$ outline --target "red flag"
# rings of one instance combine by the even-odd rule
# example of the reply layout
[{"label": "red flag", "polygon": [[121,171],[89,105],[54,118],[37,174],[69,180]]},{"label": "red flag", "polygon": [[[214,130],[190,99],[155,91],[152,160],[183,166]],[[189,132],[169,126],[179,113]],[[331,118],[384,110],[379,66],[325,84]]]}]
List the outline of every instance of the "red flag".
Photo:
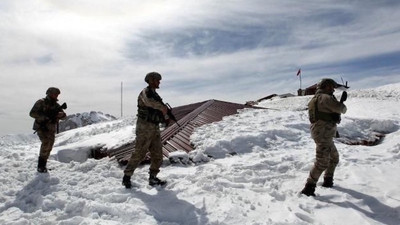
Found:
[{"label": "red flag", "polygon": [[298,77],[301,73],[301,69],[299,69],[297,73],[297,75]]}]

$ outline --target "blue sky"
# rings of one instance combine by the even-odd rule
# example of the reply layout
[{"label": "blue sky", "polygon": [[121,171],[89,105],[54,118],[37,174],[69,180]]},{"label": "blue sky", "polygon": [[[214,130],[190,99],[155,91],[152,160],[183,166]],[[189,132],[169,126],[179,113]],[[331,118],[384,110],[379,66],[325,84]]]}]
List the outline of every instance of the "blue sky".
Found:
[{"label": "blue sky", "polygon": [[400,81],[400,14],[400,2],[396,0],[380,1],[308,0],[303,1],[281,0],[242,0],[216,1],[210,0],[196,1],[192,0],[150,1],[121,0],[111,1],[99,0],[94,3],[88,0],[65,1],[59,0],[1,0],[0,5],[0,79],[2,86],[0,94],[0,135],[31,132],[32,119],[27,115],[35,100],[43,97],[47,87],[54,86],[61,88],[60,102],[68,102],[67,113],[98,111],[120,116],[120,85],[124,83],[124,115],[135,115],[137,95],[146,85],[143,80],[146,72],[159,71],[164,76],[159,92],[166,102],[176,106],[212,99],[242,103],[272,94],[295,93],[299,86],[297,71],[301,67],[303,88],[325,77],[348,81],[352,89],[368,88]]}]

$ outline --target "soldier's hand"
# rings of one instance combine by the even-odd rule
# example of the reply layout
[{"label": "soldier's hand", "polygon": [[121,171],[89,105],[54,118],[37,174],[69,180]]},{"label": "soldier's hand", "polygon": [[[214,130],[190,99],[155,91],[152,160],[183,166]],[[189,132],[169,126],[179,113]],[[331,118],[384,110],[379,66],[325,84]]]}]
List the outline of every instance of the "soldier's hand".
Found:
[{"label": "soldier's hand", "polygon": [[168,111],[168,109],[165,105],[164,108],[162,110],[163,115],[166,115]]},{"label": "soldier's hand", "polygon": [[343,91],[340,101],[342,103],[346,101],[347,99],[347,92],[345,91]]},{"label": "soldier's hand", "polygon": [[58,119],[64,118],[66,115],[64,112],[58,112],[57,116],[55,117]]},{"label": "soldier's hand", "polygon": [[344,109],[343,107],[342,112],[344,115],[347,111],[347,108],[344,104]]},{"label": "soldier's hand", "polygon": [[165,119],[165,122],[167,128],[171,122],[172,121],[168,118],[169,119]]}]

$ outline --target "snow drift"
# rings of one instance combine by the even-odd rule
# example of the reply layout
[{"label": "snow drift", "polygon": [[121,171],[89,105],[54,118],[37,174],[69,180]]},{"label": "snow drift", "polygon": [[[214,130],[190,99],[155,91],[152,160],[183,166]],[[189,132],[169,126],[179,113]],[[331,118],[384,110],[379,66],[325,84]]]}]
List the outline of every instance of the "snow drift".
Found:
[{"label": "snow drift", "polygon": [[86,126],[88,125],[95,124],[100,122],[116,120],[116,117],[113,116],[109,114],[105,114],[102,112],[98,112],[93,111],[89,112],[79,113],[76,114],[68,115],[65,120],[60,121],[59,126],[59,128],[60,132]]}]

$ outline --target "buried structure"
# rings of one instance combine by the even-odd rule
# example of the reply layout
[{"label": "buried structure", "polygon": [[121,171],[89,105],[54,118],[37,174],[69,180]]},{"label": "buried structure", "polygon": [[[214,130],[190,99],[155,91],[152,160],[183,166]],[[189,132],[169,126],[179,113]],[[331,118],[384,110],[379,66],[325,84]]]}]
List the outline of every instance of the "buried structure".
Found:
[{"label": "buried structure", "polygon": [[[221,121],[223,117],[237,114],[240,109],[250,108],[267,109],[265,108],[216,100],[209,100],[207,101],[172,108],[172,112],[175,116],[177,120],[177,123],[173,123],[161,131],[161,141],[163,146],[162,148],[164,156],[168,158],[171,153],[181,151],[188,153],[195,149],[190,141],[190,137],[195,129],[203,125],[219,121]],[[336,139],[344,144],[353,145],[365,145],[370,146],[379,144],[388,132],[384,132],[372,130],[367,127],[358,127],[363,132],[355,134],[351,133],[345,126],[354,126],[353,122],[339,128],[340,137]],[[96,149],[99,151],[92,151],[91,155],[98,155],[94,158],[110,157],[115,158],[120,165],[126,165],[131,157],[131,153],[135,150],[135,143],[133,142],[127,143],[117,148],[104,150]],[[376,121],[366,121],[362,124],[376,123]]]},{"label": "buried structure", "polygon": [[[170,153],[177,151],[184,151],[188,153],[194,149],[194,147],[190,142],[190,137],[194,130],[196,128],[209,123],[220,121],[224,117],[238,113],[238,110],[246,108],[257,108],[246,105],[215,100],[209,100],[202,102],[196,103],[173,108],[172,112],[175,116],[178,123],[174,123],[165,128],[161,133],[161,140],[163,147],[162,149],[164,156],[168,157]],[[109,157],[115,157],[119,164],[124,165],[128,162],[132,152],[134,151],[135,143],[132,142],[115,149],[108,149],[106,153]]]}]

